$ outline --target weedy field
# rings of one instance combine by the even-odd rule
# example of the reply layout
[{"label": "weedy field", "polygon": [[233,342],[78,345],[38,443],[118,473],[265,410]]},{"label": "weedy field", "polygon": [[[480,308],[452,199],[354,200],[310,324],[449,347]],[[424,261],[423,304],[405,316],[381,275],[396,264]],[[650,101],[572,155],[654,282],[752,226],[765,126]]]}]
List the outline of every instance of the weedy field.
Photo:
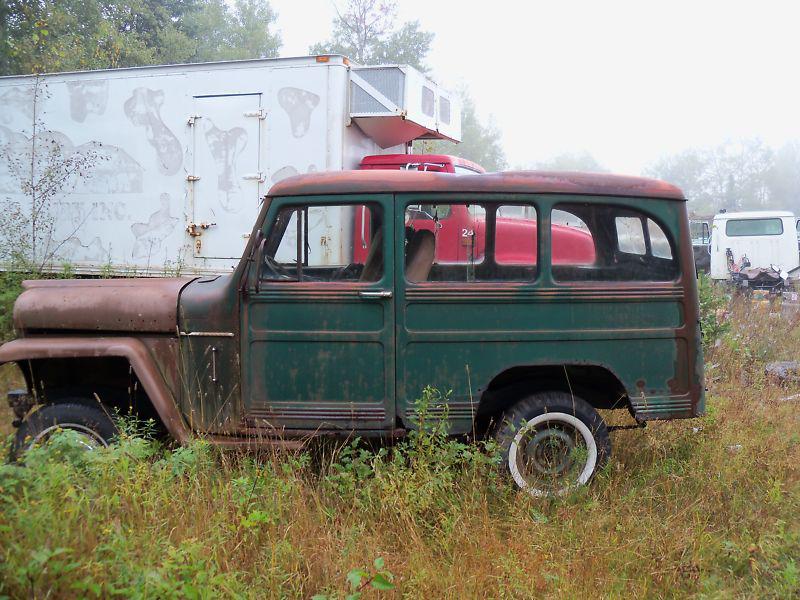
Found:
[{"label": "weedy field", "polygon": [[[184,448],[166,448],[140,432],[128,431],[113,449],[91,453],[79,452],[67,433],[29,455],[26,467],[9,464],[0,467],[0,594],[12,597],[310,597],[316,595],[329,598],[616,597],[790,598],[800,596],[800,399],[790,399],[800,388],[775,385],[763,375],[766,361],[800,357],[799,321],[770,314],[767,304],[737,302],[725,316],[726,300],[704,289],[704,326],[710,337],[707,351],[708,415],[700,419],[650,424],[644,430],[618,431],[612,435],[613,458],[591,485],[560,499],[538,500],[516,491],[496,470],[493,448],[470,446],[447,440],[436,428],[392,448],[372,448],[353,442],[342,446],[318,445],[304,452],[245,455],[220,452],[200,440]],[[15,385],[13,371],[3,370],[3,389]],[[10,432],[10,413],[1,414],[5,434]]]}]

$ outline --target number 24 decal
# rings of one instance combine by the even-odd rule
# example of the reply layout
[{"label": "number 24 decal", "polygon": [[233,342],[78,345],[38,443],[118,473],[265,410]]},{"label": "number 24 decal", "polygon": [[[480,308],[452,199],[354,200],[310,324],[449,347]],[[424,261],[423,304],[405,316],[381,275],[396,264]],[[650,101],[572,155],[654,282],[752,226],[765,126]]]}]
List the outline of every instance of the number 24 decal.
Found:
[{"label": "number 24 decal", "polygon": [[461,232],[462,237],[470,237],[474,236],[474,231],[470,229],[466,228],[462,228],[462,234]]}]

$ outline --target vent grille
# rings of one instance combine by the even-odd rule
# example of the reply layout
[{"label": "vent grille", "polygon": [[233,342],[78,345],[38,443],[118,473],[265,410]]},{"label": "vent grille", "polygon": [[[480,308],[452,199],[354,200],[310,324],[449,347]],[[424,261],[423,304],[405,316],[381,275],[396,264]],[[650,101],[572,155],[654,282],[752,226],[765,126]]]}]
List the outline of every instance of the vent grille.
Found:
[{"label": "vent grille", "polygon": [[358,114],[384,114],[388,112],[388,108],[385,107],[373,97],[359,87],[355,83],[351,82],[351,112]]},{"label": "vent grille", "polygon": [[[366,69],[355,69],[355,73],[384,96],[396,106],[402,106],[404,102],[405,75],[399,67],[371,68]],[[351,112],[358,114],[384,114],[388,112],[393,112],[393,108],[384,106],[369,94],[355,84],[351,82]]]}]

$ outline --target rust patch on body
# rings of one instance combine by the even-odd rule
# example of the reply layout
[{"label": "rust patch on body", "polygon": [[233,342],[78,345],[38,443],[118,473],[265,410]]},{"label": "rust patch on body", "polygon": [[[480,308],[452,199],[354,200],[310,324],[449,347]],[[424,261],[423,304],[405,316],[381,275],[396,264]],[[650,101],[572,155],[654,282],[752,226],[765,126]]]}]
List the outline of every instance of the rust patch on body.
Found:
[{"label": "rust patch on body", "polygon": [[117,332],[122,331],[176,333],[178,296],[182,290],[193,278],[161,278],[157,279],[137,278],[110,280],[49,280],[27,281],[23,284],[24,290],[14,305],[14,324],[18,331],[33,330],[47,331],[56,330]]},{"label": "rust patch on body", "polygon": [[362,171],[323,172],[290,177],[275,184],[269,192],[270,196],[294,196],[305,195],[410,192],[513,193],[550,193],[644,197],[685,201],[684,193],[677,187],[663,181],[646,178],[616,175],[564,172],[512,171],[497,173],[455,176],[445,173],[410,171],[366,170]]},{"label": "rust patch on body", "polygon": [[0,364],[32,360],[85,357],[121,357],[128,360],[152,404],[170,434],[180,443],[185,443],[189,438],[190,434],[179,412],[174,398],[170,392],[161,373],[157,370],[145,344],[139,339],[128,337],[93,338],[77,337],[48,337],[17,339],[0,346]]}]

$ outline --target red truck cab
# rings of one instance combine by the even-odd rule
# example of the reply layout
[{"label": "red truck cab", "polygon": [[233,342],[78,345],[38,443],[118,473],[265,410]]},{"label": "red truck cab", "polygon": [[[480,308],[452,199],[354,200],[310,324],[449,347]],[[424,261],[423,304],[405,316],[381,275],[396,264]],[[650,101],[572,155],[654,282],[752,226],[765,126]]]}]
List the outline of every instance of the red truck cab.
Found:
[{"label": "red truck cab", "polygon": [[360,164],[359,170],[389,170],[396,169],[441,172],[459,174],[477,174],[484,173],[485,169],[476,163],[456,156],[435,154],[388,154],[386,155],[374,155],[365,157]]},{"label": "red truck cab", "polygon": [[[485,252],[485,210],[479,205],[454,204],[441,206],[422,204],[406,212],[406,226],[411,230],[430,230],[436,237],[435,262],[442,263],[481,262]],[[535,265],[537,258],[537,229],[536,214],[527,214],[531,207],[519,206],[503,206],[496,220],[497,230],[495,256],[500,263],[511,265]],[[479,164],[456,156],[433,154],[389,154],[368,156],[361,161],[360,170],[404,170],[442,172],[456,175],[486,173]],[[553,263],[592,264],[595,260],[594,244],[589,232],[553,223]],[[354,261],[363,263],[368,255],[371,237],[367,208],[356,212],[354,234]]]}]

